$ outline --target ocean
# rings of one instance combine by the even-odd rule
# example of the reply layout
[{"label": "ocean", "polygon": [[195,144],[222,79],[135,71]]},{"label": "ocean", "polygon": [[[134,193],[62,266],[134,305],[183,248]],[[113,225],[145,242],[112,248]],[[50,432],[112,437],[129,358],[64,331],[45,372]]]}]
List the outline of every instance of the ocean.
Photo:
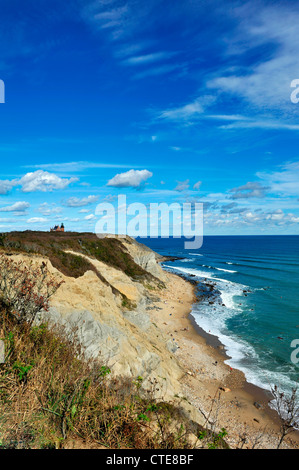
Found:
[{"label": "ocean", "polygon": [[164,269],[183,275],[188,278],[198,281],[197,291],[200,301],[193,305],[192,314],[196,322],[205,332],[217,336],[224,346],[228,357],[226,363],[235,368],[243,371],[248,382],[268,390],[276,384],[281,391],[288,393],[298,386],[299,372],[299,365],[291,361],[291,354],[296,357],[296,350],[290,344],[297,338],[299,347],[299,236],[204,236],[202,248],[194,250],[184,250],[184,240],[175,238],[165,239],[159,238],[155,239],[143,238],[137,239],[162,255],[181,258],[163,263]]}]

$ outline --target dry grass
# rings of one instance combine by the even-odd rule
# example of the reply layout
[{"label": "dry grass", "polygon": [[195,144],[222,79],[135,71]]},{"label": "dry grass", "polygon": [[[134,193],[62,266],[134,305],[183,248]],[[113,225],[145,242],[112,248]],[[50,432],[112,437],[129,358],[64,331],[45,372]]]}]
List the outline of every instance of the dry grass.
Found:
[{"label": "dry grass", "polygon": [[88,447],[159,449],[191,448],[188,438],[190,423],[181,410],[170,403],[161,402],[157,403],[154,398],[157,382],[153,381],[151,388],[144,391],[141,376],[134,380],[122,377],[112,378],[109,368],[98,361],[86,361],[78,345],[67,340],[62,330],[50,329],[45,325],[31,327],[17,324],[3,311],[1,315],[0,338],[5,341],[6,359],[5,363],[0,365],[0,448],[64,448],[69,446],[70,441],[78,440]]}]

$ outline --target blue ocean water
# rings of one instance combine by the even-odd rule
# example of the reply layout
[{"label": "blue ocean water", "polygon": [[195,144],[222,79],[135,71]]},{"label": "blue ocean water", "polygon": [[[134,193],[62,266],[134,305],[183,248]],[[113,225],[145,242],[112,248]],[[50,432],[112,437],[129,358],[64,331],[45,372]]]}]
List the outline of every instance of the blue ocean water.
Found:
[{"label": "blue ocean water", "polygon": [[291,342],[299,337],[299,236],[205,236],[201,249],[185,251],[183,239],[141,239],[137,240],[163,255],[180,257],[180,259],[163,263],[164,269],[182,274],[199,282],[197,288],[201,300],[193,306],[192,314],[199,326],[208,333],[218,336],[230,358],[226,362],[233,367],[243,371],[248,382],[269,390],[271,386],[276,385],[285,392],[290,392],[292,388],[297,387],[299,379],[299,364],[294,364],[291,360],[291,353],[295,350],[291,346]]}]

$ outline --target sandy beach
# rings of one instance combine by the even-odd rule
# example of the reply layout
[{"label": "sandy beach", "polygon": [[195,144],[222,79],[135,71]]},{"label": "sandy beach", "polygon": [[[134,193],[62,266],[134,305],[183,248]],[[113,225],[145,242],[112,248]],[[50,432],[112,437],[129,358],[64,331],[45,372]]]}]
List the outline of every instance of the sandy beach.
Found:
[{"label": "sandy beach", "polygon": [[[187,372],[181,382],[182,395],[200,411],[204,419],[208,418],[210,422],[217,421],[219,428],[224,427],[228,433],[226,440],[231,447],[254,448],[276,448],[280,437],[278,415],[267,405],[271,398],[271,393],[247,382],[243,373],[228,366],[224,362],[227,357],[223,348],[217,337],[205,333],[195,322],[191,313],[193,304],[196,300],[194,285],[177,275],[167,272],[168,286],[161,294],[161,300],[154,304],[156,308],[150,311],[151,319],[163,332],[177,343],[178,347],[176,357]],[[293,431],[285,440],[281,448],[299,448],[299,433]]]}]

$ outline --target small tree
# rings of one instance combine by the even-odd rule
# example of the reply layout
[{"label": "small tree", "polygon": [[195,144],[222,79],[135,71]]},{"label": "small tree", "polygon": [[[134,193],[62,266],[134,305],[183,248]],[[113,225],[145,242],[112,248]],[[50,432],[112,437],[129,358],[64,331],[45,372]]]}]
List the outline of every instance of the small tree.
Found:
[{"label": "small tree", "polygon": [[296,426],[298,426],[299,420],[299,407],[297,393],[297,389],[295,388],[293,389],[291,394],[287,395],[279,391],[276,385],[270,388],[274,398],[274,407],[277,412],[280,419],[281,425],[281,434],[277,449],[279,449],[285,437],[296,429]]},{"label": "small tree", "polygon": [[9,309],[10,313],[18,323],[22,323],[26,322],[31,326],[38,313],[43,310],[47,311],[49,307],[49,299],[57,290],[64,281],[58,281],[54,276],[50,274],[47,265],[43,262],[38,266],[31,261],[27,264],[23,261],[13,261],[8,255],[0,254],[0,297],[2,301]]}]

